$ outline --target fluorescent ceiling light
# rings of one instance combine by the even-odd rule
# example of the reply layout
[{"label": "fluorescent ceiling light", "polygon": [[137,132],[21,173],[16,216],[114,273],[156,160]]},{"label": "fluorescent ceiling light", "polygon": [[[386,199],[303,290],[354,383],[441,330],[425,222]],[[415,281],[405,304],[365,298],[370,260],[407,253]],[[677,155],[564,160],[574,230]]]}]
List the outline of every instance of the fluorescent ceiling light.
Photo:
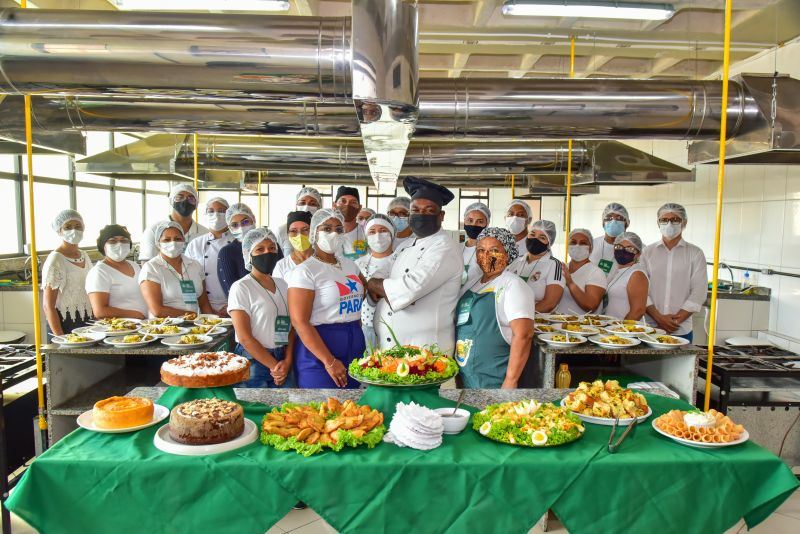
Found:
[{"label": "fluorescent ceiling light", "polygon": [[641,20],[664,20],[670,18],[675,12],[674,7],[669,4],[657,3],[625,2],[593,0],[507,0],[501,9],[504,15],[519,16],[594,18]]},{"label": "fluorescent ceiling light", "polygon": [[170,11],[288,11],[291,3],[287,0],[160,0],[111,0],[114,5],[122,10]]}]

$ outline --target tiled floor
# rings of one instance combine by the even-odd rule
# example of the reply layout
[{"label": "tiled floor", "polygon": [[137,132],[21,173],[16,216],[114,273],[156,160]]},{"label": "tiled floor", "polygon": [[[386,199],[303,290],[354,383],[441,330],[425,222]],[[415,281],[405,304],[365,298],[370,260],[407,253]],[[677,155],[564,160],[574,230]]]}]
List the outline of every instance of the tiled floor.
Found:
[{"label": "tiled floor", "polygon": [[[333,534],[337,532],[310,508],[303,510],[293,510],[267,532],[267,534],[282,534],[286,533],[299,534]],[[794,534],[800,532],[800,491],[797,491],[770,517],[751,531],[755,534]],[[15,516],[12,516],[12,534],[36,534],[36,531]],[[566,530],[557,520],[550,522],[548,533],[555,534],[567,534]],[[724,534],[748,533],[745,523],[741,521]],[[542,532],[538,525],[530,530],[528,534],[538,534]]]}]

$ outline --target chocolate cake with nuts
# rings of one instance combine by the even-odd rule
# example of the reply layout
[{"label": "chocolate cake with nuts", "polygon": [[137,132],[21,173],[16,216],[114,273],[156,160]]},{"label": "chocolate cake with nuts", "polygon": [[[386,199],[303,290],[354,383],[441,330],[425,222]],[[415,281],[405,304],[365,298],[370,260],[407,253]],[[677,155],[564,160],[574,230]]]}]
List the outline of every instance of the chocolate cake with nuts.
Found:
[{"label": "chocolate cake with nuts", "polygon": [[237,403],[215,398],[213,399],[199,399],[180,404],[173,408],[170,415],[169,432],[171,438],[176,442],[192,445],[207,445],[228,442],[240,436],[244,430],[244,417],[242,407]]}]

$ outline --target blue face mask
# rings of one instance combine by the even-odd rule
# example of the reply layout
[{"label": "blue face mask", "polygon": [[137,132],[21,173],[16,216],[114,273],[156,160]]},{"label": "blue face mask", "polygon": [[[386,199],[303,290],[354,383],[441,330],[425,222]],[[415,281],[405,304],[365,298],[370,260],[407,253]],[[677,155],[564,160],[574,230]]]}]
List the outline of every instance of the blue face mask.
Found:
[{"label": "blue face mask", "polygon": [[390,219],[394,226],[397,232],[401,232],[408,228],[409,222],[408,217],[390,216]]},{"label": "blue face mask", "polygon": [[612,237],[617,237],[622,234],[625,230],[625,225],[623,221],[615,220],[611,220],[604,223],[604,230],[606,234]]}]

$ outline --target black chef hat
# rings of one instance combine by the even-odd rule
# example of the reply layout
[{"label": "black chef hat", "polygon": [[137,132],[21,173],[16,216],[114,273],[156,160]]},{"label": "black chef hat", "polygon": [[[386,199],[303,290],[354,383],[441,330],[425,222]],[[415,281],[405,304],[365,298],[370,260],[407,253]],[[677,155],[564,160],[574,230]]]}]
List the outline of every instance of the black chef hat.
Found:
[{"label": "black chef hat", "polygon": [[360,195],[358,189],[354,187],[340,186],[337,190],[335,201],[338,201],[339,198],[346,195],[354,196],[360,203]]},{"label": "black chef hat", "polygon": [[101,254],[105,255],[104,246],[109,239],[113,237],[124,237],[131,241],[131,236],[126,227],[120,225],[112,224],[113,225],[108,225],[101,229],[100,234],[97,240],[97,248]]},{"label": "black chef hat", "polygon": [[441,207],[447,204],[454,199],[454,194],[445,187],[427,180],[411,176],[404,178],[404,189],[410,195],[412,200],[420,198],[431,200]]},{"label": "black chef hat", "polygon": [[287,229],[294,222],[300,221],[306,223],[310,225],[312,216],[312,213],[307,211],[293,211],[288,213],[287,218]]}]

